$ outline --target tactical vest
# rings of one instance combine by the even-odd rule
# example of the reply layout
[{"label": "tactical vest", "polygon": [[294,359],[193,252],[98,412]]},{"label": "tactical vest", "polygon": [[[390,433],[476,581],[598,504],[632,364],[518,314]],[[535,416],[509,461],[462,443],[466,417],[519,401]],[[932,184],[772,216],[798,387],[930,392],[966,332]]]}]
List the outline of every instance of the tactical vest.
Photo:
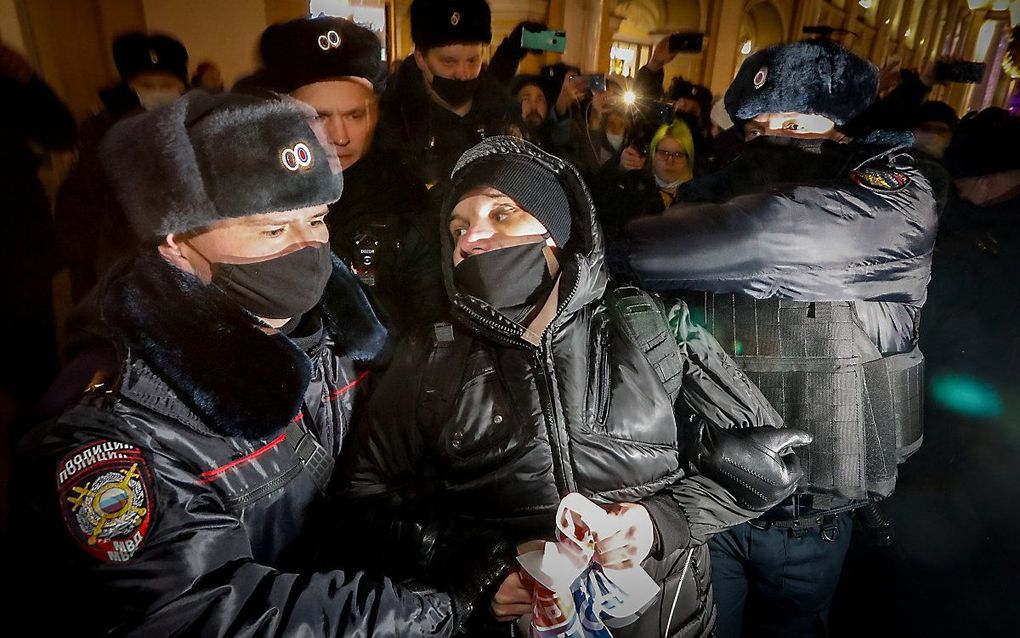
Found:
[{"label": "tactical vest", "polygon": [[917,450],[922,442],[923,356],[916,346],[909,352],[883,357],[867,335],[851,302],[810,302],[775,299],[758,300],[744,295],[701,293],[681,293],[695,321],[709,330],[782,416],[787,426],[802,429],[813,435],[813,443],[796,451],[806,472],[798,493],[829,495],[852,499],[888,496],[894,491],[898,465]]}]

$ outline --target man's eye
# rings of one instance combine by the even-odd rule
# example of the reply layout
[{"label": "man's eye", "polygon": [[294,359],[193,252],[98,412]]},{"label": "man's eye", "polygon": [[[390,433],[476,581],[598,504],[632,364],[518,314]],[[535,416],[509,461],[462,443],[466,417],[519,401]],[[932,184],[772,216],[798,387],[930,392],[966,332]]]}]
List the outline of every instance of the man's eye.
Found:
[{"label": "man's eye", "polygon": [[789,122],[784,125],[784,129],[792,131],[796,131],[801,130],[800,125],[795,122]]},{"label": "man's eye", "polygon": [[269,237],[278,237],[282,235],[285,229],[282,227],[268,230],[262,232],[263,235]]},{"label": "man's eye", "polygon": [[450,231],[453,237],[458,238],[466,233],[466,229],[462,227],[452,228]]},{"label": "man's eye", "polygon": [[322,218],[312,219],[311,224],[313,226],[319,226],[324,225],[324,218]]}]

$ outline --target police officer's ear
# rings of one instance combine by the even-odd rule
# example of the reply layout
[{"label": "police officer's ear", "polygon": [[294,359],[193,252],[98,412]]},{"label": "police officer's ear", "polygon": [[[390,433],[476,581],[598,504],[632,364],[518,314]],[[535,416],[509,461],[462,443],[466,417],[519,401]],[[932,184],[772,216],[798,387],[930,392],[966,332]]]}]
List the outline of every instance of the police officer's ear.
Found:
[{"label": "police officer's ear", "polygon": [[187,251],[181,236],[169,233],[157,247],[157,249],[162,258],[177,268],[185,272],[196,275],[201,277],[200,271],[189,259],[189,253],[193,251]]},{"label": "police officer's ear", "polygon": [[422,72],[428,71],[424,56],[426,52],[416,47],[413,51],[413,55],[415,62],[418,67]]}]

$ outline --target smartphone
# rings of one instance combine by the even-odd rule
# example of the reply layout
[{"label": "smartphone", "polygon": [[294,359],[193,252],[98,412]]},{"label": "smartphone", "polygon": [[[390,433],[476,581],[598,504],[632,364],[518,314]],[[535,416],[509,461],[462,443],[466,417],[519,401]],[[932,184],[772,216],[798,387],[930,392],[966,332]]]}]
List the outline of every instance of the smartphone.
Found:
[{"label": "smartphone", "polygon": [[935,66],[935,76],[937,81],[941,81],[961,83],[979,83],[983,78],[985,70],[985,63],[972,62],[950,62],[938,61]]},{"label": "smartphone", "polygon": [[699,33],[674,33],[669,36],[669,48],[670,52],[700,52],[703,47],[703,34]]},{"label": "smartphone", "polygon": [[566,42],[566,33],[562,31],[545,30],[545,31],[532,32],[525,28],[523,28],[521,38],[521,48],[529,50],[537,50],[561,53],[565,52]]},{"label": "smartphone", "polygon": [[650,101],[646,103],[647,112],[646,116],[653,125],[658,126],[672,123],[674,116],[672,104],[656,101]]},{"label": "smartphone", "polygon": [[575,83],[576,87],[586,86],[592,93],[606,91],[606,80],[604,74],[587,74],[585,75],[576,75],[571,78],[571,82]]}]

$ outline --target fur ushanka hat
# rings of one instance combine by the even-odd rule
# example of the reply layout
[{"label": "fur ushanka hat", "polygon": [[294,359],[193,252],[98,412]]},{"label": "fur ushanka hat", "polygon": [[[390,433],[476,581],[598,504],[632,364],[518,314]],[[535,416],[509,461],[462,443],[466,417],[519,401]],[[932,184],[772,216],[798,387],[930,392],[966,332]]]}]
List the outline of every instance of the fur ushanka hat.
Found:
[{"label": "fur ushanka hat", "polygon": [[334,202],[340,198],[343,184],[337,159],[330,157],[309,122],[314,113],[303,109],[296,101],[270,100],[232,93],[210,95],[197,90],[189,92],[170,105],[120,121],[104,137],[100,150],[101,160],[118,199],[136,233],[145,241],[158,241],[166,235],[201,228],[220,220],[264,213],[299,209]]},{"label": "fur ushanka hat", "polygon": [[832,41],[817,39],[772,46],[756,52],[745,60],[725,95],[725,109],[734,120],[748,121],[763,113],[797,113],[822,115],[842,126],[869,107],[877,96],[879,76],[877,67]]}]

